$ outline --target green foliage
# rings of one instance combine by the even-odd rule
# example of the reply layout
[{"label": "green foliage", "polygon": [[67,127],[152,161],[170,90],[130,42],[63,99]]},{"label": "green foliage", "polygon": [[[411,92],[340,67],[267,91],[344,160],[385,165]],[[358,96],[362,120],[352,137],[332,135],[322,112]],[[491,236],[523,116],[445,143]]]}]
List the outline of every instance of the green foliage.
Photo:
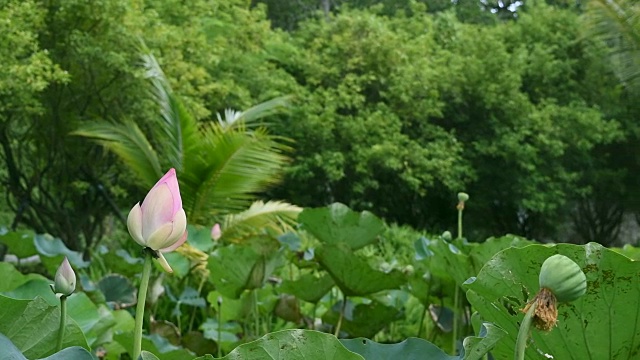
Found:
[{"label": "green foliage", "polygon": [[287,159],[282,153],[288,149],[268,135],[263,127],[250,130],[250,123],[273,111],[282,105],[282,101],[272,101],[248,110],[244,113],[227,112],[225,119],[209,122],[199,128],[195,117],[187,112],[178,97],[174,95],[165,76],[152,54],[144,54],[145,68],[153,90],[153,98],[160,109],[161,116],[152,124],[154,130],[150,138],[143,134],[134,123],[112,123],[101,121],[80,128],[75,134],[95,139],[119,156],[130,169],[137,174],[143,187],[151,187],[162,174],[161,168],[172,167],[178,170],[183,204],[191,223],[206,225],[212,215],[240,210],[249,203],[255,193],[276,181],[281,167]]},{"label": "green foliage", "polygon": [[291,360],[320,360],[336,358],[348,360],[352,360],[362,359],[362,357],[346,349],[334,336],[319,332],[306,330],[287,330],[268,334],[255,341],[240,346],[229,354],[221,359],[231,360],[238,359],[248,360],[269,359],[281,359],[284,357]]},{"label": "green foliage", "polygon": [[[66,359],[81,360],[89,360],[93,359],[92,355],[86,350],[80,347],[74,346],[62,350],[52,355],[42,359],[43,360],[62,360]],[[25,360],[27,359],[13,343],[4,335],[0,333],[0,355],[3,359],[20,360]]]},{"label": "green foliage", "polygon": [[232,298],[238,298],[244,290],[260,288],[264,285],[264,283],[281,261],[281,252],[278,251],[279,244],[275,240],[268,238],[254,238],[242,245],[232,245],[220,248],[211,254],[208,261],[208,268],[210,271],[211,280],[219,291],[226,296]]},{"label": "green foliage", "polygon": [[298,220],[305,230],[312,234],[322,243],[328,245],[334,245],[345,244],[352,250],[357,250],[374,242],[383,229],[383,224],[381,220],[371,213],[366,211],[359,214],[351,210],[346,206],[339,203],[335,203],[326,208],[306,209],[301,213]]},{"label": "green foliage", "polygon": [[347,349],[363,356],[366,360],[389,359],[424,359],[427,355],[429,359],[440,360],[452,360],[456,359],[475,360],[480,359],[506,334],[501,329],[489,323],[484,323],[485,329],[482,337],[467,337],[464,341],[464,353],[459,356],[450,356],[432,344],[422,339],[416,338],[410,338],[395,344],[381,344],[364,338],[346,339],[340,340]]},{"label": "green foliage", "polygon": [[636,93],[640,88],[640,63],[638,59],[640,52],[640,22],[638,18],[638,11],[637,4],[632,1],[613,1],[591,0],[587,2],[585,21],[588,26],[586,34],[601,38],[607,43],[610,49],[609,53],[614,69],[624,84],[628,86]]},{"label": "green foliage", "polygon": [[277,132],[296,140],[297,153],[284,184],[274,194],[311,207],[339,200],[357,209],[373,209],[386,219],[421,227],[443,228],[452,222],[434,210],[453,202],[447,195],[465,188],[474,194],[474,203],[468,207],[474,221],[470,234],[482,237],[490,233],[515,233],[531,236],[554,236],[561,223],[570,221],[571,206],[591,194],[603,167],[610,166],[612,157],[605,146],[622,140],[623,129],[617,119],[628,106],[602,58],[601,44],[582,37],[580,18],[574,12],[540,4],[518,14],[518,21],[490,25],[462,23],[450,12],[431,16],[418,10],[383,16],[374,9],[365,11],[343,8],[328,22],[318,18],[305,21],[291,35],[298,49],[274,54],[280,67],[292,75],[301,86],[292,116],[278,119]]},{"label": "green foliage", "polygon": [[[60,316],[60,310],[56,307],[48,305],[41,297],[33,300],[17,300],[0,295],[0,307],[4,310],[0,316],[0,334],[5,334],[18,350],[23,352],[27,358],[38,358],[54,354],[55,343]],[[66,334],[62,347],[78,346],[88,349],[87,341],[78,325],[72,319],[66,318]]]},{"label": "green foliage", "polygon": [[[497,254],[485,265],[476,278],[472,278],[465,284],[468,299],[485,320],[494,322],[509,334],[492,352],[499,358],[507,358],[512,355],[518,328],[518,322],[522,317],[520,310],[538,291],[538,274],[545,259],[554,254],[562,254],[574,260],[583,270],[587,277],[587,294],[572,303],[558,305],[558,325],[547,334],[532,330],[533,344],[527,351],[527,359],[543,359],[547,353],[557,358],[576,359],[591,359],[627,357],[638,349],[634,344],[640,334],[637,327],[636,308],[625,305],[637,296],[637,278],[638,264],[598,244],[591,243],[583,246],[560,244],[552,246],[534,245],[521,248],[509,248]],[[610,335],[625,332],[624,338]]]}]

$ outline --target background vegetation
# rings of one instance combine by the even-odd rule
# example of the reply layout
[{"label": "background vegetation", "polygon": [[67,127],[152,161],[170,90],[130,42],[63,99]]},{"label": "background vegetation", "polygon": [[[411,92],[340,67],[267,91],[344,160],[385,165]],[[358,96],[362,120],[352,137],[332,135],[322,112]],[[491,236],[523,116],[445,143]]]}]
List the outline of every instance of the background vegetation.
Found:
[{"label": "background vegetation", "polygon": [[[168,258],[178,271],[173,281],[155,280],[170,301],[152,301],[154,333],[177,334],[174,343],[204,353],[213,349],[186,335],[218,341],[224,324],[224,352],[267,331],[293,326],[315,327],[316,314],[322,314],[321,330],[334,330],[342,306],[369,311],[381,303],[380,325],[367,329],[356,322],[345,324],[349,337],[359,328],[383,342],[419,335],[456,350],[456,341],[473,331],[459,286],[500,248],[530,243],[517,237],[503,237],[475,248],[489,236],[513,234],[544,242],[599,243],[605,245],[638,244],[640,158],[638,152],[640,18],[634,1],[348,0],[190,0],[188,6],[178,0],[0,0],[0,185],[5,195],[0,202],[0,255],[7,251],[19,257],[40,254],[43,263],[17,270],[50,276],[62,253],[73,257],[73,266],[83,269],[83,288],[96,306],[109,305],[119,325],[127,323],[124,309],[136,302],[125,294],[113,301],[99,298],[95,288],[131,285],[113,271],[133,279],[140,267],[137,250],[124,231],[125,215],[168,167],[176,167],[191,226],[188,246]],[[375,236],[363,236],[368,242],[342,249],[295,217],[305,208],[317,208],[337,202],[375,214]],[[358,266],[371,270],[395,276],[382,295],[331,279],[337,271],[330,260],[341,256],[365,259]],[[446,240],[427,235],[455,229],[457,192],[466,191],[472,196],[465,208],[465,238],[455,241],[456,256],[442,247]],[[219,275],[236,264],[252,281],[228,285]],[[124,353],[127,337],[124,330],[114,342],[89,338],[115,354]],[[223,237],[213,244],[208,231],[214,223],[222,223]],[[464,265],[459,274],[449,274],[450,260]],[[19,285],[29,281],[7,265]],[[31,286],[12,295],[32,295]],[[323,294],[305,293],[319,286]],[[221,311],[220,298],[229,306]]]}]

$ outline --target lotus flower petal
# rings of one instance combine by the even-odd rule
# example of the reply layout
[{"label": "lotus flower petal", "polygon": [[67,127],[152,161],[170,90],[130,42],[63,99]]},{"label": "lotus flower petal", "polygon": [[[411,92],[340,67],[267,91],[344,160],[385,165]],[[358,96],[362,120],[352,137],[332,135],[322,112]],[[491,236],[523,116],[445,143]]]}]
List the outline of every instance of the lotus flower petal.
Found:
[{"label": "lotus flower petal", "polygon": [[76,276],[66,256],[63,261],[57,270],[55,275],[54,292],[61,295],[68,296],[72,294],[75,290],[76,286]]},{"label": "lotus flower petal", "polygon": [[145,241],[142,234],[142,210],[138,202],[131,210],[128,215],[127,224],[128,229],[131,236],[136,242],[142,246],[146,246]]},{"label": "lotus flower petal", "polygon": [[220,225],[217,223],[212,227],[211,232],[211,238],[215,241],[219,239],[222,235]]},{"label": "lotus flower petal", "polygon": [[[170,169],[153,187],[143,200],[142,204],[138,203],[131,209],[127,221],[127,225],[131,236],[138,244],[156,251],[168,252],[174,250],[185,242],[187,234],[186,229],[187,221],[185,212],[182,205],[178,182],[175,169]],[[158,260],[166,271],[172,270],[162,255],[160,254]]]},{"label": "lotus flower petal", "polygon": [[172,269],[161,252],[158,252],[158,261],[165,271],[172,273],[173,271]]}]

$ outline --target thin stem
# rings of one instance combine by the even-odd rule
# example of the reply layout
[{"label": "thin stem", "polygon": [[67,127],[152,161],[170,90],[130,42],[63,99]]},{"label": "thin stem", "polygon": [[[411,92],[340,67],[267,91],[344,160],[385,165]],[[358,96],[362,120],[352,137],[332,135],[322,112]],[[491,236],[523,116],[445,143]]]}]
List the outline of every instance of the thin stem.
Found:
[{"label": "thin stem", "polygon": [[423,327],[424,325],[425,329],[425,338],[428,338],[428,331],[427,331],[425,322],[427,313],[428,311],[428,306],[427,304],[430,298],[431,282],[428,282],[427,287],[426,300],[424,304],[424,311],[421,318],[420,322],[420,326],[418,332],[418,336],[416,337],[420,338]]},{"label": "thin stem", "polygon": [[315,302],[313,308],[312,317],[311,326],[311,330],[315,330],[315,323],[317,312],[318,302]]},{"label": "thin stem", "polygon": [[151,269],[152,256],[146,251],[144,251],[144,263],[141,281],[138,294],[135,320],[133,352],[132,355],[132,359],[137,360],[141,352],[142,329],[144,318],[145,305]]},{"label": "thin stem", "polygon": [[424,325],[425,327],[426,312],[427,314],[428,308],[426,304],[425,303],[424,307],[419,324],[419,327],[418,332],[416,337],[421,339],[421,335]]},{"label": "thin stem", "polygon": [[335,336],[338,337],[339,337],[340,330],[344,315],[344,314],[346,307],[347,301],[347,297],[345,294],[343,298],[343,303],[341,309],[337,325],[336,324]]},{"label": "thin stem", "polygon": [[456,349],[458,333],[459,321],[458,311],[459,295],[460,288],[456,285],[454,293],[454,297],[453,318],[453,328],[452,351],[452,355],[456,355]]},{"label": "thin stem", "polygon": [[252,291],[254,307],[254,313],[255,319],[254,317],[255,334],[256,338],[258,338],[260,333],[260,322],[259,315],[258,300],[257,289],[252,290]]},{"label": "thin stem", "polygon": [[[194,322],[197,309],[199,308],[195,307],[194,307],[192,311],[191,317],[189,325],[188,332],[191,332],[193,327]],[[202,280],[201,279],[197,292],[198,290],[198,296],[200,296],[202,289],[207,278],[203,277]]]},{"label": "thin stem", "polygon": [[218,311],[217,318],[218,322],[217,343],[217,352],[218,358],[222,357],[221,337],[222,327],[222,308],[221,310],[222,302],[222,298],[218,296]]},{"label": "thin stem", "polygon": [[535,300],[531,305],[528,310],[523,319],[520,326],[515,349],[514,356],[514,360],[524,360],[525,353],[527,341],[529,336],[531,326],[534,314],[538,304],[538,300]]},{"label": "thin stem", "polygon": [[463,206],[460,206],[459,204],[458,209],[458,239],[462,239],[463,233],[462,220],[463,210]]},{"label": "thin stem", "polygon": [[60,298],[60,322],[57,341],[56,348],[56,352],[58,352],[62,349],[62,345],[65,333],[66,317],[66,300],[67,296],[62,295]]}]

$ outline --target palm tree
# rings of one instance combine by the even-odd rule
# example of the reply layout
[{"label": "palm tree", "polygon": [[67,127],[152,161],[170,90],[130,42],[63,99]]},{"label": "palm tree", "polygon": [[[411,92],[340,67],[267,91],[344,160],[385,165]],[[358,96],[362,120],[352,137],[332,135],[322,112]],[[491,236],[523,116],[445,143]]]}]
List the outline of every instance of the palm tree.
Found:
[{"label": "palm tree", "polygon": [[640,90],[640,4],[635,0],[590,0],[587,5],[585,16],[590,34],[602,38],[610,48],[610,56],[616,72],[625,86],[636,92]]},{"label": "palm tree", "polygon": [[153,55],[148,53],[143,56],[144,67],[151,86],[151,95],[159,107],[161,116],[150,123],[150,137],[133,121],[120,122],[98,121],[82,126],[73,133],[95,140],[119,156],[123,162],[137,177],[142,188],[148,189],[160,178],[168,167],[174,167],[178,173],[184,209],[191,224],[211,226],[216,216],[225,215],[223,225],[235,231],[223,231],[223,240],[239,242],[253,232],[261,231],[256,225],[265,228],[276,228],[282,232],[287,230],[302,209],[283,202],[254,202],[256,194],[262,191],[279,180],[283,167],[290,159],[285,155],[290,149],[281,138],[270,135],[258,120],[277,111],[288,103],[286,98],[277,98],[260,104],[242,112],[226,110],[224,116],[218,115],[217,119],[199,124],[186,110],[180,100],[173,93],[161,68]]}]

